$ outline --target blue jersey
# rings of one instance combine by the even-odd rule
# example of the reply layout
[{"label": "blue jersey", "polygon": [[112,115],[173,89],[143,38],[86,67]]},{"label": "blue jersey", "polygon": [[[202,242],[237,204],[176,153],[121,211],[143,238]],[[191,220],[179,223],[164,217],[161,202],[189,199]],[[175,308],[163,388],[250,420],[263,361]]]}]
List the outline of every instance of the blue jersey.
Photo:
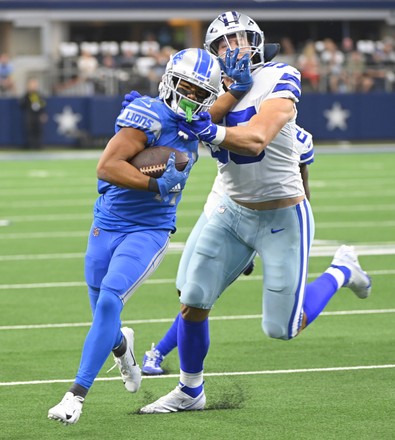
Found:
[{"label": "blue jersey", "polygon": [[[123,188],[98,179],[98,191],[100,195],[94,206],[94,220],[95,226],[106,230],[130,232],[147,229],[162,229],[174,231],[176,222],[176,209],[181,197],[181,192],[173,193],[169,202],[164,202],[158,194],[152,192]],[[170,146],[188,154],[196,162],[198,154],[198,141],[188,141],[178,136],[178,123],[179,117],[165,105],[163,101],[157,98],[142,97],[135,100],[122,110],[116,121],[117,131],[124,127],[130,127],[144,131],[147,137],[146,147],[165,146]]]}]

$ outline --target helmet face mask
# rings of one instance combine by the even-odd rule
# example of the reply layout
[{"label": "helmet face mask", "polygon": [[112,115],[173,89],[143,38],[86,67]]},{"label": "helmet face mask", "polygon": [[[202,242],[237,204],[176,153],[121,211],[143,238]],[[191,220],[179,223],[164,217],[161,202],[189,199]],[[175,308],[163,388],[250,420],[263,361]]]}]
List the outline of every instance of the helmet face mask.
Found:
[{"label": "helmet face mask", "polygon": [[228,11],[218,16],[209,26],[207,31],[204,45],[205,49],[216,56],[223,56],[228,47],[232,52],[236,47],[240,48],[240,57],[246,53],[250,53],[251,65],[252,70],[260,66],[264,63],[264,34],[254,20],[246,15],[233,11]]},{"label": "helmet face mask", "polygon": [[207,111],[217,98],[221,87],[221,72],[219,64],[216,58],[203,49],[186,49],[175,54],[170,60],[167,65],[165,73],[159,86],[159,96],[171,110],[180,115],[184,116],[189,120],[198,113],[202,111]]},{"label": "helmet face mask", "polygon": [[239,31],[234,34],[230,34],[219,38],[212,43],[212,51],[220,58],[225,59],[227,49],[231,49],[230,50],[232,54],[236,47],[239,48],[239,53],[238,57],[239,59],[246,53],[250,54],[250,57],[253,56],[251,49],[251,44],[248,38],[246,31]]}]

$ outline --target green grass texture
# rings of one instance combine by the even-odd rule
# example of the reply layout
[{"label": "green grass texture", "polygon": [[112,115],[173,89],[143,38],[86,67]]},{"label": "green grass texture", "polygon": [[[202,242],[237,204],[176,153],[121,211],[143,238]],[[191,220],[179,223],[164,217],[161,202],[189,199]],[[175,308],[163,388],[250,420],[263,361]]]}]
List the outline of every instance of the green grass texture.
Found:
[{"label": "green grass texture", "polygon": [[[315,162],[310,167],[311,202],[316,222],[316,232],[309,269],[310,282],[327,268],[337,247],[344,243],[356,246],[362,266],[373,278],[373,292],[367,300],[359,300],[347,289],[341,289],[316,321],[292,341],[271,340],[261,331],[262,291],[262,271],[260,258],[251,277],[242,276],[223,293],[210,314],[211,345],[205,364],[205,386],[208,407],[203,411],[169,414],[139,415],[138,409],[167,393],[177,385],[179,368],[177,350],[169,354],[164,361],[165,375],[157,378],[144,377],[140,391],[132,395],[125,390],[117,369],[107,373],[113,359],[108,359],[87,397],[80,421],[69,427],[47,419],[48,409],[58,403],[71,384],[77,371],[83,343],[92,319],[84,277],[83,260],[96,196],[96,159],[63,158],[44,160],[41,156],[0,161],[0,322],[0,440],[120,439],[167,440],[245,439],[292,440],[391,440],[395,436],[395,154],[367,152],[326,154],[316,147]],[[192,171],[178,211],[177,232],[172,236],[170,248],[160,267],[138,290],[126,305],[122,314],[123,322],[136,330],[135,352],[140,361],[152,342],[158,342],[178,312],[179,306],[174,283],[183,244],[200,214],[216,173],[215,161],[203,155]]]}]

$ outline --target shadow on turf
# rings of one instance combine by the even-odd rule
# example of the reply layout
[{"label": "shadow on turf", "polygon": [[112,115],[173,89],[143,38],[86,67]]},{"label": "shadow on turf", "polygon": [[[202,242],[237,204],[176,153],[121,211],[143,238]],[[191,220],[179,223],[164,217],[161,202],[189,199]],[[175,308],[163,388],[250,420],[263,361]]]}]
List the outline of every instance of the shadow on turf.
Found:
[{"label": "shadow on turf", "polygon": [[[233,410],[242,408],[245,400],[244,390],[238,385],[232,384],[232,389],[227,388],[222,390],[221,396],[214,401],[210,403],[205,407],[204,411],[217,410]],[[155,401],[159,397],[154,397],[153,393],[144,390],[143,395],[143,400],[147,402],[151,402]],[[148,415],[146,414],[140,414],[139,409],[135,411],[128,412],[128,415]]]}]

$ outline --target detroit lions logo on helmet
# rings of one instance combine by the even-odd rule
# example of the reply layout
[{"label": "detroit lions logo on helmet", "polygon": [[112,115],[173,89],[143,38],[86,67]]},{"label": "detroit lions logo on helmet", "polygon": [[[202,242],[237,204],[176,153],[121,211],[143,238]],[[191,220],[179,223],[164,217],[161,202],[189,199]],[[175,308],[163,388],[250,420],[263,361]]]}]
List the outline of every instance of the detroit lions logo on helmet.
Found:
[{"label": "detroit lions logo on helmet", "polygon": [[174,55],[172,59],[173,64],[175,65],[181,61],[183,59],[186,52],[186,50],[182,50]]}]

